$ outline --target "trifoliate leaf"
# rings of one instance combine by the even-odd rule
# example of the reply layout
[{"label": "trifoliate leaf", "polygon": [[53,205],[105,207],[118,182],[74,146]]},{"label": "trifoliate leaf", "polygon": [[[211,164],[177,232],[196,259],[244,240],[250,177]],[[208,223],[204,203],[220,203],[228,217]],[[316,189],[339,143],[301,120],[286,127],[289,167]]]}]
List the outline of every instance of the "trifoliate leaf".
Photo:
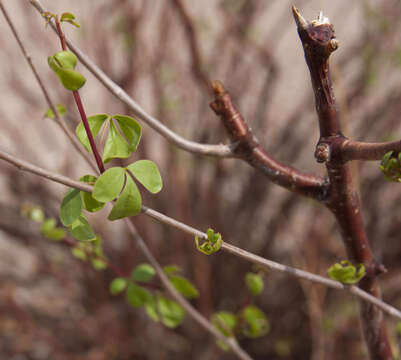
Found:
[{"label": "trifoliate leaf", "polygon": [[363,264],[359,264],[355,266],[348,260],[344,260],[340,262],[342,263],[337,263],[332,266],[328,269],[328,273],[329,277],[333,279],[349,285],[355,284],[361,280],[366,274],[365,268]]},{"label": "trifoliate leaf", "polygon": [[109,132],[104,148],[102,159],[104,163],[108,163],[110,161],[115,158],[128,158],[131,154],[130,147],[126,140],[124,139],[118,131],[114,123],[111,120],[110,125]]}]

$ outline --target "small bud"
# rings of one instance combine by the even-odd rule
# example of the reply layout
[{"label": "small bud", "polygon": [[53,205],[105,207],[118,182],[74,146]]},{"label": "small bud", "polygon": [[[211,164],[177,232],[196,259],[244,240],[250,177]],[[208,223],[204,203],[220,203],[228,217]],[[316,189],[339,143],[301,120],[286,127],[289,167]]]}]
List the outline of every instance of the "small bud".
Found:
[{"label": "small bud", "polygon": [[321,143],[317,145],[315,152],[315,157],[317,161],[317,162],[322,163],[328,162],[330,159],[330,148],[328,144],[326,143]]},{"label": "small bud", "polygon": [[339,41],[336,39],[331,39],[329,43],[330,49],[332,52],[336,50],[339,46]]}]

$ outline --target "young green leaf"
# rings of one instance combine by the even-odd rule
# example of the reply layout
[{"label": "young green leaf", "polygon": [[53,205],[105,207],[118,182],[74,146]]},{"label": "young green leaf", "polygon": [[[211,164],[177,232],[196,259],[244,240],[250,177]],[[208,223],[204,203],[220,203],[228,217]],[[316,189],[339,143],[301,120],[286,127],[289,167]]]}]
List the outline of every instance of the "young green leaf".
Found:
[{"label": "young green leaf", "polygon": [[128,302],[132,307],[137,308],[145,305],[145,303],[149,301],[152,296],[146,289],[136,284],[130,283],[127,288],[126,297]]},{"label": "young green leaf", "polygon": [[38,223],[42,223],[44,221],[45,217],[44,211],[39,207],[35,206],[29,211],[29,215],[30,219]]},{"label": "young green leaf", "polygon": [[216,313],[212,315],[211,319],[211,323],[225,336],[230,337],[234,336],[234,330],[237,324],[237,316],[230,312],[222,311]]},{"label": "young green leaf", "polygon": [[127,280],[124,278],[118,277],[120,278],[116,278],[110,283],[110,287],[109,287],[111,295],[115,295],[119,294],[125,290],[127,286]]},{"label": "young green leaf", "polygon": [[77,60],[75,55],[69,51],[61,51],[52,56],[48,56],[48,63],[51,69],[54,71],[65,88],[72,91],[75,91],[79,89],[85,84],[86,80],[83,75],[78,72],[74,70]]},{"label": "young green leaf", "polygon": [[[109,115],[105,114],[96,114],[98,115],[94,115],[87,118],[89,126],[90,129],[93,136],[93,138],[95,138],[99,132],[102,126],[109,117]],[[88,152],[92,153],[92,151],[86,131],[84,126],[82,122],[80,122],[76,129],[76,134],[79,140],[86,149]]]},{"label": "young green leaf", "polygon": [[141,196],[137,187],[129,175],[126,179],[126,184],[120,196],[116,202],[113,208],[108,217],[108,219],[112,221],[115,220],[130,216],[134,216],[140,213],[142,204]]},{"label": "young green leaf", "polygon": [[104,163],[108,163],[110,161],[115,158],[128,158],[131,154],[130,147],[126,140],[124,139],[118,131],[114,123],[111,120],[109,132],[104,148],[102,159]]},{"label": "young green leaf", "polygon": [[137,266],[136,267],[132,272],[131,277],[132,280],[140,282],[148,282],[154,277],[156,273],[154,268],[149,264],[145,263],[146,264],[141,264]]},{"label": "young green leaf", "polygon": [[93,198],[98,201],[104,203],[112,200],[116,198],[120,193],[124,183],[125,173],[124,169],[120,167],[112,167],[105,171],[96,181],[92,194]]},{"label": "young green leaf", "polygon": [[156,164],[149,160],[140,160],[131,164],[127,167],[130,171],[135,177],[146,189],[152,193],[158,193],[162,188],[162,179]]},{"label": "young green leaf", "polygon": [[84,250],[80,248],[77,246],[75,246],[71,251],[73,256],[83,261],[85,261],[87,260],[87,256]]},{"label": "young green leaf", "polygon": [[168,276],[170,275],[174,275],[176,273],[181,271],[181,268],[179,266],[175,265],[169,265],[164,267],[163,266],[163,270]]},{"label": "young green leaf", "polygon": [[170,275],[169,279],[178,292],[179,292],[185,297],[189,299],[195,298],[199,296],[199,293],[197,289],[188,280],[183,277],[175,275]]},{"label": "young green leaf", "polygon": [[98,270],[103,270],[107,268],[107,264],[105,260],[100,258],[92,258],[91,261],[91,263],[94,269],[100,271]]},{"label": "young green leaf", "polygon": [[80,26],[77,22],[73,21],[75,20],[75,15],[71,13],[67,12],[66,12],[62,14],[60,18],[60,22],[67,22],[77,27],[78,28],[80,28]]},{"label": "young green leaf", "polygon": [[270,329],[270,325],[266,316],[262,310],[255,306],[249,304],[242,312],[242,316],[246,323],[246,326],[242,329],[242,333],[247,337],[254,338],[260,337],[266,335]]},{"label": "young green leaf", "polygon": [[96,239],[96,236],[92,228],[86,219],[82,214],[81,216],[72,223],[68,228],[71,235],[72,236],[76,239],[80,241],[90,241]]},{"label": "young green leaf", "polygon": [[[83,208],[90,212],[96,212],[102,209],[105,205],[105,203],[100,202],[93,198],[92,194],[82,191],[80,192]],[[95,176],[90,175],[86,175],[82,177],[81,176],[80,181],[81,181],[91,185],[94,185],[97,179]]]},{"label": "young green leaf", "polygon": [[128,141],[129,147],[129,152],[135,152],[139,143],[141,136],[141,127],[138,122],[135,121],[132,117],[124,115],[114,115],[113,118],[117,121],[122,132],[125,137]]},{"label": "young green leaf", "polygon": [[195,243],[198,250],[203,253],[207,255],[209,255],[216,252],[220,249],[223,242],[222,238],[220,233],[215,233],[214,230],[209,228],[207,231],[208,239],[203,241],[203,243],[200,243],[198,236],[195,236]]},{"label": "young green leaf", "polygon": [[61,204],[60,211],[60,217],[61,221],[64,226],[68,226],[78,219],[82,212],[82,201],[80,195],[80,191],[76,189],[70,189],[66,194]]},{"label": "young green leaf", "polygon": [[65,238],[66,234],[65,230],[62,228],[56,227],[56,219],[52,218],[47,218],[43,223],[41,227],[41,234],[47,238],[51,240],[57,241],[61,240]]},{"label": "young green leaf", "polygon": [[183,308],[176,302],[172,300],[166,298],[160,295],[157,300],[157,306],[159,315],[160,313],[162,323],[167,327],[171,328],[175,328],[181,324],[185,317],[185,312]]},{"label": "young green leaf", "polygon": [[[56,110],[60,116],[64,116],[66,113],[66,107],[62,104],[56,104],[55,106]],[[44,117],[50,118],[51,119],[55,119],[55,115],[52,109],[50,108],[49,107],[44,115]]]},{"label": "young green leaf", "polygon": [[366,274],[365,268],[363,264],[359,264],[355,267],[349,260],[344,260],[340,262],[342,263],[337,263],[332,266],[328,269],[328,273],[329,277],[333,279],[349,285],[355,284],[361,280]]},{"label": "young green leaf", "polygon": [[252,296],[256,296],[260,294],[263,291],[264,285],[261,275],[250,272],[246,274],[245,279],[246,284]]},{"label": "young green leaf", "polygon": [[158,322],[159,320],[159,318],[157,306],[157,296],[152,295],[145,304],[145,310],[147,314],[153,321]]}]

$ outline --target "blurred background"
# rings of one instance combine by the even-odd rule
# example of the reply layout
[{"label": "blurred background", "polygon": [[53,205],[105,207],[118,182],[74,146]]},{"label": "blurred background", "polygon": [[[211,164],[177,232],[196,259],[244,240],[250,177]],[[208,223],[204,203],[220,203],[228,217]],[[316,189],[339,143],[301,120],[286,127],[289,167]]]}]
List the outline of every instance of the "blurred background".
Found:
[{"label": "blurred background", "polygon": [[[322,9],[335,26],[340,48],[331,56],[332,72],[345,135],[359,140],[380,141],[400,138],[401,87],[401,2],[397,0],[319,1],[254,0],[162,1],[151,0],[43,1],[43,6],[55,13],[70,11],[76,15],[81,28],[77,30],[68,24],[63,27],[70,38],[151,114],[187,139],[207,143],[224,143],[228,141],[219,120],[208,107],[212,98],[205,84],[207,80],[220,79],[231,93],[236,104],[266,149],[277,159],[303,169],[325,174],[325,167],[315,162],[313,154],[318,137],[317,121],[309,77],[290,7],[294,2],[307,19],[314,19]],[[142,310],[135,310],[126,304],[124,296],[109,296],[108,285],[115,275],[110,270],[98,271],[72,256],[68,246],[43,239],[37,224],[21,215],[21,208],[27,203],[41,206],[48,216],[56,216],[66,188],[0,163],[0,359],[77,359],[234,359],[233,354],[224,354],[216,347],[214,339],[189,318],[175,331],[150,321]],[[143,123],[143,137],[137,153],[125,163],[141,158],[153,159],[160,168],[164,183],[163,191],[155,196],[145,196],[145,204],[199,229],[212,228],[222,233],[224,240],[267,258],[323,275],[327,274],[328,267],[346,256],[337,227],[330,213],[322,206],[271,184],[263,175],[241,161],[202,157],[179,150]],[[255,359],[365,359],[366,354],[361,340],[357,301],[348,295],[277,273],[264,273],[265,291],[254,301],[268,316],[272,328],[265,337],[253,340],[240,339],[241,346]],[[9,29],[1,15],[0,148],[42,167],[76,179],[91,171],[54,122],[43,117],[47,105]],[[255,269],[250,263],[222,252],[209,257],[197,252],[192,237],[139,215],[135,220],[138,230],[162,265],[177,264],[199,289],[201,296],[192,303],[207,317],[219,310],[238,311],[247,297],[244,275]],[[388,273],[380,276],[384,300],[398,307],[401,303],[400,186],[384,180],[376,162],[354,163],[354,178],[359,178],[363,214],[371,246],[377,260],[387,267]],[[79,122],[72,95],[63,89],[47,64],[47,56],[59,51],[59,41],[28,1],[3,1],[55,103],[64,103],[67,108],[66,122],[73,131]],[[106,211],[89,216],[92,225],[102,237],[106,256],[126,271],[145,261],[123,224],[105,222]],[[129,110],[103,87],[82,65],[78,67],[88,81],[80,93],[88,113],[129,114]],[[388,319],[389,333],[397,353],[397,339],[394,319]]]}]

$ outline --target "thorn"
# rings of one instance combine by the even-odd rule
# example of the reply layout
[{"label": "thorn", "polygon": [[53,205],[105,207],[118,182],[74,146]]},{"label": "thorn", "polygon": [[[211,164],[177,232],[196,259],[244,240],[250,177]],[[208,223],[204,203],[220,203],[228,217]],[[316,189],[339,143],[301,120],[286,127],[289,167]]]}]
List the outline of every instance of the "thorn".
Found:
[{"label": "thorn", "polygon": [[294,18],[297,25],[298,29],[305,29],[308,25],[309,24],[307,20],[301,15],[298,9],[294,6],[292,8]]}]

